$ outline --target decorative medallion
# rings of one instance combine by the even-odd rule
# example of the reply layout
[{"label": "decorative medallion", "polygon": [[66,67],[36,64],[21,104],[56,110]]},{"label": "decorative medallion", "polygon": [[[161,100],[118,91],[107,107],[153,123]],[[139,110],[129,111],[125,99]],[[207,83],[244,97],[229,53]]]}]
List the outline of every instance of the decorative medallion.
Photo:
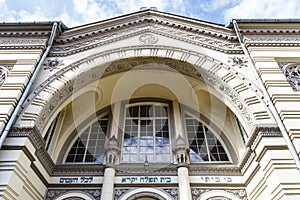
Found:
[{"label": "decorative medallion", "polygon": [[247,59],[244,57],[240,57],[234,56],[236,57],[229,57],[229,58],[228,62],[231,66],[236,67],[236,66],[240,68],[245,67],[247,67]]},{"label": "decorative medallion", "polygon": [[48,70],[49,68],[50,72],[54,70],[54,69],[58,69],[58,66],[65,65],[61,62],[63,62],[63,60],[58,60],[60,59],[56,58],[51,60],[47,60],[46,64],[45,62],[44,65],[44,70]]},{"label": "decorative medallion", "polygon": [[144,34],[139,37],[139,39],[141,43],[146,45],[151,44],[155,44],[158,40],[158,38],[152,34],[148,33],[146,34]]}]

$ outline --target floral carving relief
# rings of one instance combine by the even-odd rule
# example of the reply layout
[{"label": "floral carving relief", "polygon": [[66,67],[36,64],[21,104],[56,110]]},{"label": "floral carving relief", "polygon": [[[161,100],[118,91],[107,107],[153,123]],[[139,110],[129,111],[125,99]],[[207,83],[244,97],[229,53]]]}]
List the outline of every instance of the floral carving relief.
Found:
[{"label": "floral carving relief", "polygon": [[286,63],[278,63],[287,79],[290,84],[295,91],[300,91],[300,63],[298,62],[290,62]]},{"label": "floral carving relief", "polygon": [[247,67],[247,59],[244,57],[240,57],[234,56],[236,57],[229,57],[228,63],[232,66],[235,67],[243,68],[241,67]]},{"label": "floral carving relief", "polygon": [[44,64],[44,70],[50,70],[50,72],[54,70],[54,69],[58,69],[59,66],[64,65],[63,62],[63,60],[60,60],[57,58],[53,59],[51,59],[47,60]]}]

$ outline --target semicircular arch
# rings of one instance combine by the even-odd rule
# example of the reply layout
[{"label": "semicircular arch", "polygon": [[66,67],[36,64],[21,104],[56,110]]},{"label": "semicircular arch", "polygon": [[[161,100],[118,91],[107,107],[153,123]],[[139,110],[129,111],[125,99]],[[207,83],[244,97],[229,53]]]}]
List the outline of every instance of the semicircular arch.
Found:
[{"label": "semicircular arch", "polygon": [[[126,71],[131,70],[138,65],[145,64],[145,58],[154,59],[150,62],[155,62],[170,67],[178,72],[201,80],[210,86],[210,90],[214,91],[220,99],[228,99],[225,102],[229,107],[234,108],[233,112],[238,116],[243,119],[244,124],[249,128],[255,124],[255,111],[251,108],[255,104],[259,104],[260,114],[264,113],[265,119],[272,123],[273,121],[264,102],[258,98],[261,94],[259,89],[244,76],[240,74],[238,76],[236,71],[225,64],[215,59],[193,51],[188,49],[175,48],[168,46],[155,46],[156,56],[153,56],[153,47],[142,46],[144,47],[130,47],[110,50],[90,56],[66,66],[44,82],[41,87],[36,89],[29,97],[30,100],[26,104],[19,120],[18,124],[22,124],[22,120],[28,121],[25,116],[33,115],[38,117],[33,118],[33,122],[28,124],[34,124],[40,132],[44,129],[46,124],[49,123],[49,119],[62,103],[62,102],[71,101],[70,96],[75,94],[82,88],[89,84],[98,80],[103,77]],[[30,105],[39,106],[39,109],[35,109],[33,114],[30,110]],[[241,86],[247,95],[242,97],[239,93]],[[166,51],[172,51],[172,56],[166,56]],[[235,84],[229,84],[226,77],[230,77],[230,80]],[[124,66],[119,63],[125,61],[127,59]],[[132,60],[133,62],[128,64],[127,60]],[[42,106],[41,100],[46,103]],[[252,102],[247,104],[247,99]],[[139,50],[139,54],[135,53]],[[126,55],[125,57],[120,55]]]}]

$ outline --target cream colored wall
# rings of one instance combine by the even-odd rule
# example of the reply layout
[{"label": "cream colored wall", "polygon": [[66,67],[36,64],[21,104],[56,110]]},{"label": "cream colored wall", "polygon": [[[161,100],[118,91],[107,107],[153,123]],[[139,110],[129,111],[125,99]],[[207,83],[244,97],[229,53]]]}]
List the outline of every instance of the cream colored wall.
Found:
[{"label": "cream colored wall", "polygon": [[[40,162],[34,153],[36,151],[34,146],[27,137],[15,137],[11,138],[7,138],[5,141],[4,146],[26,146],[26,150],[23,148],[12,150],[8,150],[2,149],[0,152],[0,178],[0,195],[1,199],[16,200],[22,200],[27,199],[38,200],[42,199],[46,191],[46,187],[40,178],[34,170],[33,165],[37,167],[46,179],[50,177],[49,176],[42,166]],[[30,154],[30,158],[25,152],[27,149]]]},{"label": "cream colored wall", "polygon": [[[14,150],[9,150],[8,146],[25,146],[33,155],[35,151],[34,147],[29,143],[28,138],[20,137],[16,137],[14,138],[7,138],[4,143],[3,147],[0,151],[0,172],[0,198],[17,200],[30,199],[38,200],[42,199],[46,190],[46,186],[42,182],[32,168],[32,162],[28,156],[24,152],[21,147]],[[8,76],[0,88],[0,132],[2,132],[17,103],[21,96],[22,92],[27,84],[31,75],[33,72],[42,54],[43,50],[41,49],[35,49],[33,50],[28,49],[24,50],[0,50],[0,63],[12,63],[13,67]],[[25,116],[31,119],[36,118],[36,116]]]},{"label": "cream colored wall", "polygon": [[[284,137],[263,137],[255,144],[257,145],[251,145],[257,156],[253,161],[249,170],[245,173],[245,177],[247,177],[247,191],[250,199],[282,199],[295,200],[300,198],[300,174],[290,153],[283,138]],[[280,68],[277,62],[294,62],[299,60],[300,50],[298,47],[256,47],[250,46],[249,49],[251,56],[268,92],[287,131],[299,155],[300,151],[300,139],[299,135],[300,131],[300,110],[299,91],[293,91],[284,74]],[[252,172],[255,171],[255,176]]]},{"label": "cream colored wall", "polygon": [[0,89],[0,132],[2,132],[5,126],[5,125],[13,111],[14,107],[17,103],[30,77],[33,72],[38,61],[42,53],[42,50],[37,49],[35,50],[0,50],[0,63],[9,63],[13,64],[13,67],[7,78],[4,81]]}]

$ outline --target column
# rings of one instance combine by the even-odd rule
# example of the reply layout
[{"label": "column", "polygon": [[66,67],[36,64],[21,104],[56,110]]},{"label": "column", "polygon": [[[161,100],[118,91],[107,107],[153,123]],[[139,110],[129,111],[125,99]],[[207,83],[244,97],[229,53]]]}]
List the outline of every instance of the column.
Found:
[{"label": "column", "polygon": [[189,179],[188,168],[185,166],[182,166],[178,167],[178,175],[179,193],[179,200],[192,200],[190,185]]},{"label": "column", "polygon": [[176,159],[178,176],[179,196],[179,200],[192,200],[190,185],[189,176],[189,171],[188,166],[190,162],[189,159],[189,149],[183,137],[179,136],[176,140],[176,146],[174,149],[174,151],[176,155]]},{"label": "column", "polygon": [[105,149],[105,156],[104,163],[106,167],[104,172],[104,176],[102,188],[101,193],[101,200],[113,200],[114,198],[114,191],[115,171],[115,165],[119,163],[119,161],[118,163],[120,153],[120,149],[118,141],[114,135],[109,139],[109,140],[107,145]]},{"label": "column", "polygon": [[114,187],[115,173],[115,169],[113,167],[109,167],[105,169],[104,174],[104,178],[101,193],[101,200],[113,200],[114,198]]}]

